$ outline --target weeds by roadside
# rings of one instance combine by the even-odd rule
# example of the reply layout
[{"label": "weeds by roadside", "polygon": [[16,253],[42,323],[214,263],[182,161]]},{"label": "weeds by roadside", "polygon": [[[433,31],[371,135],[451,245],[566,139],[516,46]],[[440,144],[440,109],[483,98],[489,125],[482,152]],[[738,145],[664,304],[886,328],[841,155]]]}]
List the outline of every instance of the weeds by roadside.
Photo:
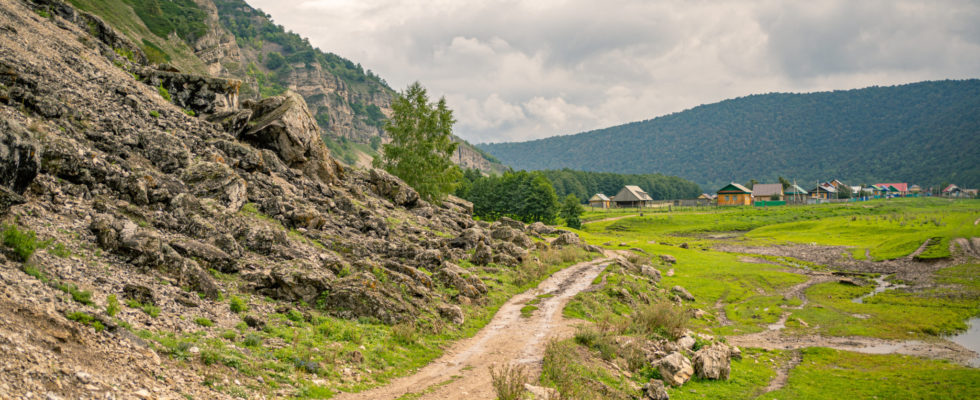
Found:
[{"label": "weeds by roadside", "polygon": [[499,400],[515,400],[523,398],[525,390],[524,385],[529,382],[528,372],[525,366],[520,364],[508,364],[497,369],[491,366],[489,368],[492,384]]}]

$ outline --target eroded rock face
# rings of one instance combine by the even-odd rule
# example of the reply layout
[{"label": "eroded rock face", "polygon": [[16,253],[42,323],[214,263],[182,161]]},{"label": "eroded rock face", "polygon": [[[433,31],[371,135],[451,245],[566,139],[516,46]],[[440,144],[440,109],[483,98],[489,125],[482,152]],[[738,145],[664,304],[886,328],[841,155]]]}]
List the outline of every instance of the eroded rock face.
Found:
[{"label": "eroded rock face", "polygon": [[665,357],[659,360],[657,367],[661,375],[667,383],[675,387],[683,385],[694,373],[694,368],[688,359],[682,354],[678,352],[672,352]]},{"label": "eroded rock face", "polygon": [[329,157],[328,152],[322,141],[319,128],[306,106],[305,102],[301,96],[293,92],[288,92],[284,95],[271,97],[254,103],[246,102],[245,106],[253,112],[249,129],[242,133],[241,138],[257,147],[272,150],[288,166],[302,171],[307,176],[327,183],[336,182],[340,174],[339,165]]},{"label": "eroded rock face", "polygon": [[36,176],[40,168],[40,161],[37,141],[32,138],[29,132],[16,122],[0,120],[0,215],[4,214],[12,205],[24,203],[24,199],[21,195]]},{"label": "eroded rock face", "polygon": [[241,81],[159,70],[154,68],[143,68],[139,73],[142,81],[153,87],[161,87],[167,90],[174,104],[185,109],[193,111],[197,114],[213,114],[217,112],[231,111],[238,108],[238,94]]},{"label": "eroded rock face", "polygon": [[434,275],[434,279],[442,283],[446,286],[457,290],[462,295],[472,299],[481,297],[487,293],[488,289],[484,283],[478,278],[474,276],[468,271],[452,263],[446,263],[443,268]]}]

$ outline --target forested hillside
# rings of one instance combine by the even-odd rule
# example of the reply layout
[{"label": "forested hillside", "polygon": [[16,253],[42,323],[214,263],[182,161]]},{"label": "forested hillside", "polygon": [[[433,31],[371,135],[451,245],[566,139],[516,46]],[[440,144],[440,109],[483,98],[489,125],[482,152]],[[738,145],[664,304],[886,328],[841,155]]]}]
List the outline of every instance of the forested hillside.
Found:
[{"label": "forested hillside", "polygon": [[655,200],[676,199],[694,199],[702,193],[697,184],[678,177],[655,174],[625,174],[579,171],[563,169],[561,170],[545,170],[540,172],[551,181],[559,198],[563,198],[572,193],[583,202],[596,193],[602,193],[610,197],[615,196],[624,185],[638,185]]},{"label": "forested hillside", "polygon": [[775,182],[779,175],[801,183],[836,178],[855,184],[883,181],[911,182],[927,187],[949,182],[968,187],[980,186],[980,80],[969,80],[924,82],[898,86],[803,94],[775,93],[732,99],[648,120],[579,134],[519,143],[484,144],[479,146],[515,169],[572,169],[626,173],[659,173],[684,177],[711,191],[730,181],[742,182],[755,179],[761,182]]}]

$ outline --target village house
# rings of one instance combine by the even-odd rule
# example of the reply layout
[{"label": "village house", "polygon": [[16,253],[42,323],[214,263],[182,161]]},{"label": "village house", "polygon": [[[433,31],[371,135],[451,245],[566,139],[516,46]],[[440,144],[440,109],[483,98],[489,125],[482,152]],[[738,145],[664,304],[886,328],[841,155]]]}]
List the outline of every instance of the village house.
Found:
[{"label": "village house", "polygon": [[590,206],[594,208],[599,208],[606,209],[610,208],[610,202],[611,202],[610,198],[605,195],[601,193],[597,193],[590,198],[589,201]]},{"label": "village house", "polygon": [[[895,195],[903,197],[907,196],[909,193],[908,183],[879,183],[874,186],[882,187],[888,190],[888,195]],[[895,190],[891,190],[892,186]]]},{"label": "village house", "polygon": [[652,204],[653,200],[649,195],[639,187],[634,185],[626,185],[610,200],[619,208],[635,208],[646,207]]},{"label": "village house", "polygon": [[726,205],[752,205],[753,198],[751,190],[739,184],[733,182],[717,191],[717,203],[719,206]]},{"label": "village house", "polygon": [[956,184],[951,184],[942,190],[942,195],[946,197],[961,197],[962,191]]},{"label": "village house", "polygon": [[773,184],[755,184],[752,188],[752,194],[756,201],[764,201],[783,200],[783,188],[781,183],[775,183]]},{"label": "village house", "polygon": [[816,186],[818,187],[811,189],[808,193],[810,198],[819,199],[833,199],[837,193],[837,190],[832,184],[827,183]]},{"label": "village house", "polygon": [[708,193],[703,193],[696,199],[701,200],[713,201],[716,197],[715,195]]},{"label": "village house", "polygon": [[808,195],[807,191],[801,187],[795,184],[792,184],[783,191],[784,195],[784,199],[788,201],[799,202],[803,201]]},{"label": "village house", "polygon": [[918,194],[922,192],[921,186],[914,184],[909,187],[910,194]]}]

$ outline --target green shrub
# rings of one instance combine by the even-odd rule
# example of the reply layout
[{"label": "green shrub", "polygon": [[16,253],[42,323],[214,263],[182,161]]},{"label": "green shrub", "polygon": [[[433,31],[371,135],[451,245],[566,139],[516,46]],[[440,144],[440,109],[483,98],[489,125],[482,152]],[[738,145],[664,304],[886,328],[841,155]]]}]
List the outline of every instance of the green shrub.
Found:
[{"label": "green shrub", "polygon": [[248,347],[256,347],[261,345],[263,341],[261,336],[254,333],[248,333],[245,337],[242,343]]},{"label": "green shrub", "polygon": [[21,231],[14,225],[6,225],[3,230],[3,244],[8,248],[12,249],[18,259],[26,262],[37,249],[43,247],[43,243],[38,241],[35,232],[31,231]]},{"label": "green shrub", "polygon": [[171,102],[172,100],[171,96],[168,90],[162,86],[162,82],[157,88],[159,95],[166,100],[166,101]]},{"label": "green shrub", "polygon": [[120,304],[115,294],[110,294],[107,298],[106,314],[110,316],[110,317],[115,316],[119,312],[120,308]]},{"label": "green shrub", "polygon": [[247,311],[248,307],[244,300],[236,296],[232,296],[230,300],[230,310],[235,313],[241,313]]},{"label": "green shrub", "polygon": [[131,299],[125,300],[128,307],[141,309],[145,313],[149,315],[154,318],[160,315],[161,309],[155,305],[149,304],[143,304],[138,301]]},{"label": "green shrub", "polygon": [[221,337],[227,340],[233,340],[237,337],[237,333],[233,330],[227,330],[223,332],[222,331]]},{"label": "green shrub", "polygon": [[152,117],[157,118],[161,117],[159,112],[155,110],[151,110],[149,113]]},{"label": "green shrub", "polygon": [[55,243],[52,247],[48,249],[48,253],[60,258],[65,258],[70,257],[71,253],[64,244],[60,243]]},{"label": "green shrub", "polygon": [[91,326],[98,332],[100,332],[106,328],[101,322],[97,320],[92,316],[84,312],[71,312],[66,314],[66,318],[86,325]]},{"label": "green shrub", "polygon": [[205,327],[210,327],[214,325],[214,324],[210,319],[203,317],[199,317],[194,319],[194,322],[199,325]]},{"label": "green shrub", "polygon": [[392,326],[392,338],[397,342],[404,345],[415,343],[416,341],[417,330],[413,323],[400,323]]},{"label": "green shrub", "polygon": [[526,367],[520,364],[512,364],[501,367],[498,371],[492,364],[489,368],[492,384],[499,400],[516,400],[522,398],[525,390],[524,385],[530,381]]},{"label": "green shrub", "polygon": [[73,300],[79,303],[87,305],[94,305],[94,303],[91,299],[92,294],[90,291],[80,290],[74,284],[62,284],[58,285],[58,289],[62,291],[71,295]]},{"label": "green shrub", "polygon": [[650,335],[663,336],[668,338],[674,340],[682,336],[687,329],[689,318],[686,311],[682,308],[666,302],[661,302],[640,307],[636,310],[630,323],[630,328],[633,332],[650,336]]}]

